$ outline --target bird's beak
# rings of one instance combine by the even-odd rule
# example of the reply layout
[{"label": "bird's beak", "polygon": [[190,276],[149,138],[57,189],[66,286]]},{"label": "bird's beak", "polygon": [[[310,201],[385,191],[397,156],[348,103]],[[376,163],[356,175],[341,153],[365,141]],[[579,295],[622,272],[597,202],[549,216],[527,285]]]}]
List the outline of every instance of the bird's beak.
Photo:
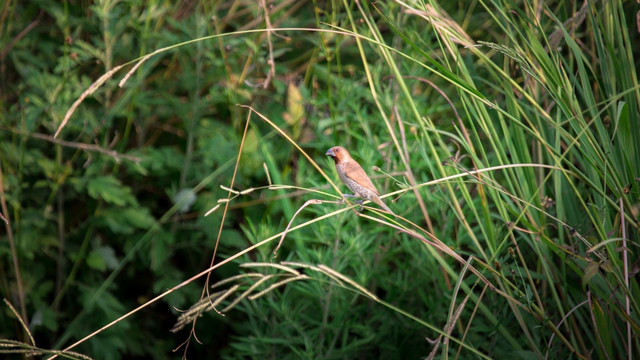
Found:
[{"label": "bird's beak", "polygon": [[325,154],[327,156],[335,157],[335,155],[334,151],[330,148]]}]

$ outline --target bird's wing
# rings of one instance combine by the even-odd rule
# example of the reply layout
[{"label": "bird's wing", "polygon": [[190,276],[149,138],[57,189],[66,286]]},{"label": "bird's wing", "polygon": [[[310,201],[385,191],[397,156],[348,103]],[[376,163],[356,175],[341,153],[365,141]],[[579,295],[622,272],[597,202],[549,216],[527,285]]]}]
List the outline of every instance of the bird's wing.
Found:
[{"label": "bird's wing", "polygon": [[381,195],[380,194],[375,187],[361,166],[355,161],[349,161],[344,164],[345,175],[362,186],[372,191],[377,195]]}]

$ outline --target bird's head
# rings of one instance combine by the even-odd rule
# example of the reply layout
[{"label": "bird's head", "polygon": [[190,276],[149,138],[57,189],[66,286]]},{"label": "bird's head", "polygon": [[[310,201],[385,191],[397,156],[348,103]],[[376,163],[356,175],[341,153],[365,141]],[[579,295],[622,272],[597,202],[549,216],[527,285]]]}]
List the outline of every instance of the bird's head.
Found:
[{"label": "bird's head", "polygon": [[344,147],[340,146],[334,146],[327,151],[325,155],[330,156],[335,162],[336,163],[340,163],[348,160],[351,158],[349,153]]}]

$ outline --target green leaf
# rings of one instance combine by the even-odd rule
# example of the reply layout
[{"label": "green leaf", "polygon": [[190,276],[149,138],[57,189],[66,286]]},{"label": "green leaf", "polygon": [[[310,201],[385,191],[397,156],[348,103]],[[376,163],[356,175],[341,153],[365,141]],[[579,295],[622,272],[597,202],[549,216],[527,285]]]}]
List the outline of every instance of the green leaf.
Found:
[{"label": "green leaf", "polygon": [[592,303],[591,305],[593,314],[595,321],[595,331],[597,331],[599,336],[597,337],[600,339],[605,351],[608,353],[608,356],[602,353],[602,346],[597,346],[595,347],[600,355],[600,358],[611,358],[615,357],[613,351],[612,353],[611,345],[610,318],[610,314],[604,310],[596,298],[592,298]]},{"label": "green leaf", "polygon": [[598,273],[599,267],[599,263],[595,262],[594,262],[587,264],[584,275],[582,279],[582,283],[583,289],[588,284],[593,277],[594,276]]},{"label": "green leaf", "polygon": [[106,265],[100,254],[94,251],[93,251],[88,254],[86,261],[87,264],[90,268],[102,271],[106,270]]},{"label": "green leaf", "polygon": [[114,233],[125,234],[131,234],[136,228],[141,229],[150,229],[156,222],[155,218],[150,213],[148,208],[139,208],[135,207],[123,208],[111,207],[101,213],[101,218],[104,222]]},{"label": "green leaf", "polygon": [[101,199],[109,203],[121,206],[128,204],[136,206],[137,202],[133,196],[129,187],[122,185],[120,181],[112,176],[101,176],[89,180],[87,187],[88,192],[91,197],[97,199]]},{"label": "green leaf", "polygon": [[116,256],[113,248],[108,246],[99,246],[90,252],[87,258],[87,262],[88,266],[97,270],[103,271],[107,269],[115,269],[118,265],[119,261]]}]

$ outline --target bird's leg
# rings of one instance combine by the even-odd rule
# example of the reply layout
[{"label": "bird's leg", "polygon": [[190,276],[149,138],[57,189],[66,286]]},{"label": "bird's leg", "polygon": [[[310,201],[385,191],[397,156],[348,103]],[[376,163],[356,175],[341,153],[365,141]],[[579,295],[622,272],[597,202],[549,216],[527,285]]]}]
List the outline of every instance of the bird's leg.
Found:
[{"label": "bird's leg", "polygon": [[342,194],[343,196],[343,198],[342,198],[340,203],[344,203],[345,201],[345,197],[357,197],[357,195],[349,194]]},{"label": "bird's leg", "polygon": [[[345,202],[345,198],[348,197],[353,198],[360,197],[359,195],[351,194],[342,194],[343,196],[341,203],[343,203]],[[360,205],[359,213],[361,210],[362,212],[364,199],[360,199],[362,200],[355,200],[354,202]]]}]

